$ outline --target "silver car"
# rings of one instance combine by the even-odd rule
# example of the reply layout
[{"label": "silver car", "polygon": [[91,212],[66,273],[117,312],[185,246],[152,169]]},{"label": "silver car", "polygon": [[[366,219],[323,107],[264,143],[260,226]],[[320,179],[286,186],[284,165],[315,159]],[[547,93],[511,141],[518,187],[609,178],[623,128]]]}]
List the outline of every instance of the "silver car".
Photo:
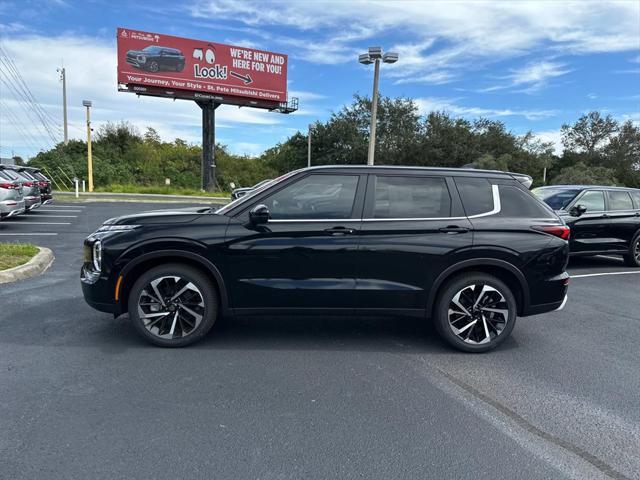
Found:
[{"label": "silver car", "polygon": [[22,194],[23,190],[21,183],[12,179],[1,170],[0,171],[0,219],[11,217],[25,212],[25,202]]},{"label": "silver car", "polygon": [[40,188],[38,182],[28,176],[21,173],[8,166],[0,166],[2,172],[13,180],[21,183],[23,189],[22,193],[24,198],[26,212],[41,206],[41,199]]}]

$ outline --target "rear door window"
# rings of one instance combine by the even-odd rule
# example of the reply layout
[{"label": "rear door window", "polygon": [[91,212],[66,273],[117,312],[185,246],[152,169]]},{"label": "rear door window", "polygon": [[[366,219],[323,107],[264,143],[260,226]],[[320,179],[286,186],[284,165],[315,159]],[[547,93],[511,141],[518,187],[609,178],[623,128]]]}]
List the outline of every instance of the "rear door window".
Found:
[{"label": "rear door window", "polygon": [[630,193],[633,199],[635,208],[636,209],[640,210],[640,191],[632,191]]},{"label": "rear door window", "polygon": [[584,195],[577,200],[575,204],[583,205],[587,208],[587,212],[601,212],[605,210],[604,191],[586,191]]},{"label": "rear door window", "polygon": [[472,216],[487,213],[492,211],[494,207],[492,187],[489,181],[485,178],[472,178],[456,177],[455,182],[463,202],[463,206],[467,216]]},{"label": "rear door window", "polygon": [[609,210],[615,211],[618,210],[633,210],[633,205],[630,194],[625,191],[608,191],[609,203]]},{"label": "rear door window", "polygon": [[451,199],[445,178],[441,177],[397,176],[381,176],[375,176],[375,187],[373,211],[373,218],[383,219],[436,218],[450,217],[451,213]]}]

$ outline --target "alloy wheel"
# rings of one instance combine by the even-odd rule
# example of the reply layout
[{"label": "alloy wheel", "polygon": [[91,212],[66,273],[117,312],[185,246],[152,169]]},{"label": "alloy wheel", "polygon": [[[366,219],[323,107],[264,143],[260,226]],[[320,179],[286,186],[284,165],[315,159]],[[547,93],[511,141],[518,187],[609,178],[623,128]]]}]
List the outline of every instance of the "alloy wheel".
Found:
[{"label": "alloy wheel", "polygon": [[637,239],[635,243],[635,247],[633,253],[635,260],[637,264],[640,264],[640,238],[638,239]]},{"label": "alloy wheel", "polygon": [[455,335],[465,343],[477,345],[489,343],[500,335],[504,330],[509,320],[509,306],[503,294],[495,288],[486,284],[473,284],[464,287],[453,296],[448,309],[448,318],[449,326]]},{"label": "alloy wheel", "polygon": [[205,311],[203,295],[196,285],[190,281],[178,276],[163,276],[152,280],[143,288],[138,299],[138,314],[145,328],[152,334],[160,338],[168,339],[183,338],[195,331],[202,321]]}]

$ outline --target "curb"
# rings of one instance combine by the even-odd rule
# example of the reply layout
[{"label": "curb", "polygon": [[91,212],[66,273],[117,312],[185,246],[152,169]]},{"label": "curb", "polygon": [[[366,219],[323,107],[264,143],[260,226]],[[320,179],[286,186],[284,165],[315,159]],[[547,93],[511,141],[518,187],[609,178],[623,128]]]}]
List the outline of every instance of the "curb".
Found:
[{"label": "curb", "polygon": [[[136,198],[163,199],[174,200],[178,199],[187,200],[221,201],[228,202],[232,200],[227,197],[221,197],[199,196],[167,194],[135,193],[122,193],[100,192],[94,192],[90,193],[84,192],[79,192],[79,198],[86,199],[94,198],[99,199],[104,197],[123,198]],[[71,196],[75,198],[75,192],[52,191],[54,196]]]},{"label": "curb", "polygon": [[43,247],[38,247],[39,251],[33,258],[26,263],[6,270],[0,271],[0,284],[10,283],[22,280],[39,275],[48,269],[53,262],[55,257],[50,249]]}]

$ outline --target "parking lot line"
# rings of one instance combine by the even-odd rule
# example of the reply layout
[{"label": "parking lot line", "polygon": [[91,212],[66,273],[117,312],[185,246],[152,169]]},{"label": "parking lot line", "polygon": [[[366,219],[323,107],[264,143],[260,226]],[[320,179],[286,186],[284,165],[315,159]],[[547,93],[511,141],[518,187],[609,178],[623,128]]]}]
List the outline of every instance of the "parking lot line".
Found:
[{"label": "parking lot line", "polygon": [[72,209],[59,209],[57,210],[52,210],[52,213],[80,213],[84,212],[82,210]]},{"label": "parking lot line", "polygon": [[45,232],[36,232],[32,233],[0,233],[0,236],[32,236],[30,235],[37,236],[55,236],[59,234],[57,233]]},{"label": "parking lot line", "polygon": [[71,222],[40,222],[18,221],[3,221],[2,224],[9,224],[30,225],[71,225]]},{"label": "parking lot line", "polygon": [[578,278],[590,277],[603,276],[621,275],[636,274],[640,274],[640,269],[635,271],[610,272],[594,273],[589,274],[571,275],[571,279]]},{"label": "parking lot line", "polygon": [[[29,213],[28,218],[42,217],[51,218],[76,218],[79,216],[75,215],[58,215],[52,214],[54,215],[33,214]],[[53,212],[56,213],[58,212]]]},{"label": "parking lot line", "polygon": [[77,208],[82,209],[86,208],[85,206],[70,204],[54,204],[52,205],[43,205],[43,207],[50,208]]}]

